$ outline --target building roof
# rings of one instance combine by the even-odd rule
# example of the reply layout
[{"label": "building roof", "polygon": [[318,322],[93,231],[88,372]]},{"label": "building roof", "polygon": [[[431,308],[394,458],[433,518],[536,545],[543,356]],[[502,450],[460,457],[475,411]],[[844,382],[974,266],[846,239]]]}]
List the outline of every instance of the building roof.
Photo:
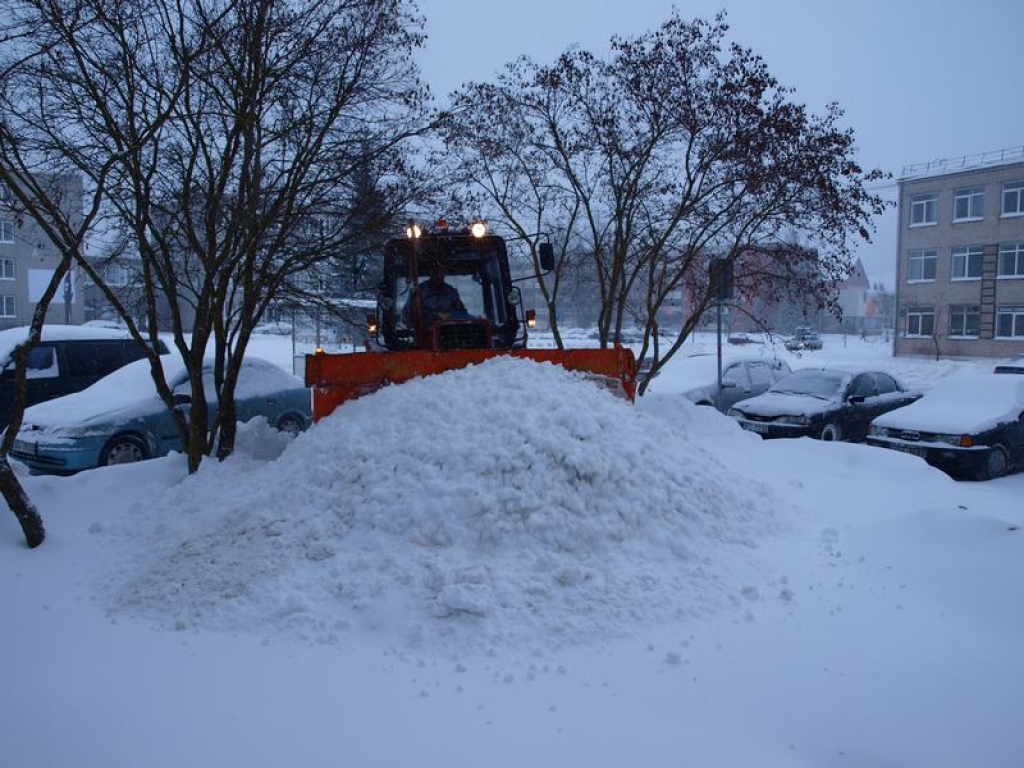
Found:
[{"label": "building roof", "polygon": [[899,178],[900,182],[915,179],[938,176],[1019,163],[1024,163],[1024,146],[1018,146],[979,154],[933,160],[927,162],[904,166]]}]

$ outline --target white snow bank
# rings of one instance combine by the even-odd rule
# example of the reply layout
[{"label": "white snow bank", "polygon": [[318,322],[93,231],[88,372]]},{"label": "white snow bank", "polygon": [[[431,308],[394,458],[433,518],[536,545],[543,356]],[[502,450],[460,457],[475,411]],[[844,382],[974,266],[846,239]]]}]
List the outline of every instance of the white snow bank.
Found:
[{"label": "white snow bank", "polygon": [[778,528],[771,489],[728,470],[679,429],[557,367],[501,357],[478,366],[393,387],[348,404],[297,439],[274,462],[258,460],[259,437],[242,437],[243,450],[224,464],[206,463],[201,471],[154,502],[133,510],[130,529],[107,530],[121,558],[113,574],[105,574],[113,608],[173,625],[265,633],[276,628],[307,641],[337,643],[352,631],[387,631],[400,643],[448,642],[482,649],[505,643],[541,647],[618,635],[652,623],[717,609],[740,592],[732,567],[744,568],[743,550]]}]

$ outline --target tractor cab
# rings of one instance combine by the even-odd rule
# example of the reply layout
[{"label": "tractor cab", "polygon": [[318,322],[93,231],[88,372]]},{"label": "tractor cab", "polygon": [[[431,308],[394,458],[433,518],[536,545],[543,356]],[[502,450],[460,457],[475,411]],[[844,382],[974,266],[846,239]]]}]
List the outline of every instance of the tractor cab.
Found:
[{"label": "tractor cab", "polygon": [[501,237],[487,234],[483,224],[479,223],[467,230],[451,234],[446,227],[437,232],[425,233],[411,224],[404,238],[394,238],[385,245],[383,279],[380,289],[376,321],[376,343],[389,350],[508,349],[526,347],[526,327],[533,314],[523,313],[520,291],[511,278],[505,241]]}]

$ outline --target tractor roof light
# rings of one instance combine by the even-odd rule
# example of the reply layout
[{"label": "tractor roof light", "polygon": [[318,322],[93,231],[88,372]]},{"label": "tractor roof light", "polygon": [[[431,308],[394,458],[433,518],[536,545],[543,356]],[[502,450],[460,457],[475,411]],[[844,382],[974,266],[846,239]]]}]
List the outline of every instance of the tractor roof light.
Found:
[{"label": "tractor roof light", "polygon": [[481,221],[477,221],[472,224],[470,230],[473,237],[477,238],[481,238],[485,236],[487,231],[487,228],[485,223]]}]

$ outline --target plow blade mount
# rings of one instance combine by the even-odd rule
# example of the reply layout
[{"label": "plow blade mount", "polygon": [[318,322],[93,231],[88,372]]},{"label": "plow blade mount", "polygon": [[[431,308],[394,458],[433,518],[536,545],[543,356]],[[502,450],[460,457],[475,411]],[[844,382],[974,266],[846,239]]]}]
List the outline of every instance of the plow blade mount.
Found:
[{"label": "plow blade mount", "polygon": [[313,415],[315,422],[328,415],[342,403],[373,392],[390,384],[399,384],[415,378],[458,369],[501,356],[508,356],[555,364],[572,371],[580,372],[612,391],[632,401],[636,390],[636,362],[633,352],[627,348],[618,346],[611,349],[584,349],[566,350],[548,349],[488,350],[484,349],[452,350],[440,352],[415,350],[407,351],[336,354],[319,353],[306,356],[305,384],[312,389]]}]

